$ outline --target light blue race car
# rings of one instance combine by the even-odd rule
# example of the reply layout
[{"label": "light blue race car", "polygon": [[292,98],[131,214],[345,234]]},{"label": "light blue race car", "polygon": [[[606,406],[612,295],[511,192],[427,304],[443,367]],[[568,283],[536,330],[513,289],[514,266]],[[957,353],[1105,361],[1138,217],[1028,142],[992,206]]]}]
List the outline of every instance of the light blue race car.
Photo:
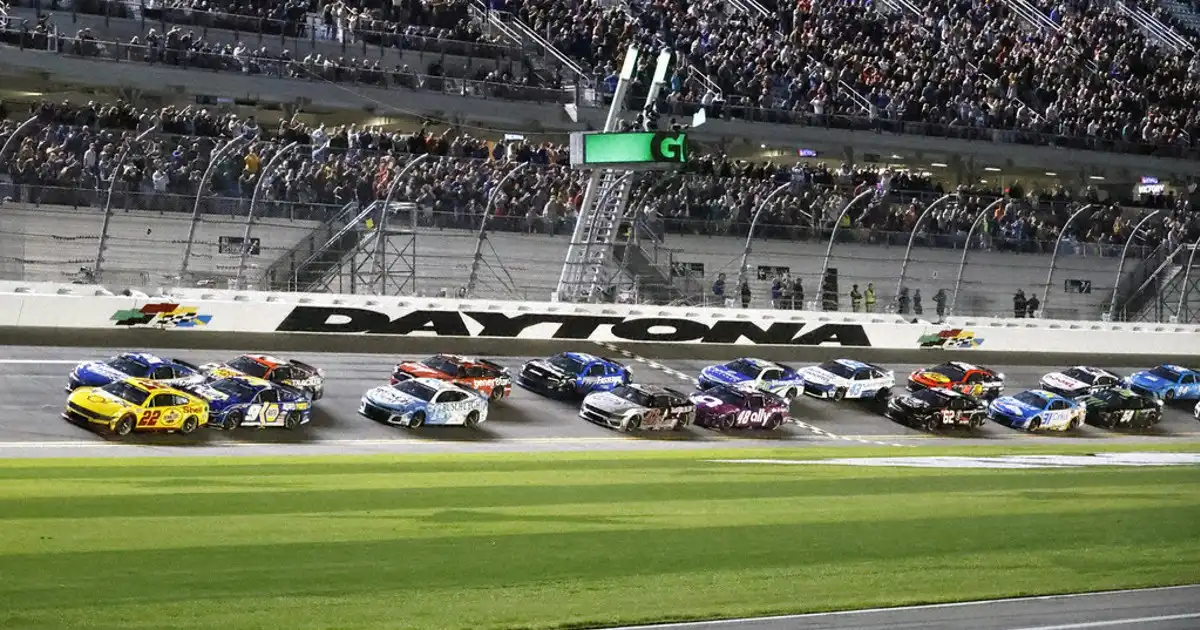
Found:
[{"label": "light blue race car", "polygon": [[721,385],[733,385],[743,389],[755,389],[775,394],[787,398],[796,398],[804,389],[804,380],[794,368],[779,363],[753,358],[739,358],[724,364],[705,367],[699,374],[698,383],[700,389],[705,390]]},{"label": "light blue race car", "polygon": [[362,415],[376,421],[394,425],[416,428],[426,425],[452,425],[472,427],[486,420],[488,412],[488,399],[480,393],[447,381],[431,378],[416,378],[389,385],[381,386],[370,390],[362,397],[358,411]]},{"label": "light blue race car", "polygon": [[1083,424],[1087,413],[1085,405],[1079,402],[1045,390],[1035,389],[1021,392],[1014,395],[1001,397],[991,402],[988,408],[988,417],[997,422],[1015,429],[1020,429],[1032,432],[1041,430],[1064,431],[1074,430]]},{"label": "light blue race car", "polygon": [[167,385],[172,386],[203,379],[199,367],[178,359],[165,359],[149,353],[125,352],[102,361],[87,361],[76,366],[68,376],[67,391],[73,391],[82,386],[99,387],[129,378],[144,378],[162,382]]},{"label": "light blue race car", "polygon": [[1136,372],[1125,379],[1126,385],[1137,394],[1166,401],[1179,400],[1200,400],[1200,373],[1193,369],[1169,364],[1164,364],[1149,370]]}]

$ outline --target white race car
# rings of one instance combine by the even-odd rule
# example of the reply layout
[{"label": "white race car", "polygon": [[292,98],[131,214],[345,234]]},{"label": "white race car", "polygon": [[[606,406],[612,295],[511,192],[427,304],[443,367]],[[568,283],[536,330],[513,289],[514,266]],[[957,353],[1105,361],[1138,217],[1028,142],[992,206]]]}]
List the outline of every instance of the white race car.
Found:
[{"label": "white race car", "polygon": [[426,425],[454,425],[472,427],[486,420],[488,412],[488,399],[478,392],[443,380],[431,378],[415,378],[390,385],[380,386],[367,391],[360,401],[359,413],[373,420],[389,424],[414,428]]},{"label": "white race car", "polygon": [[1099,368],[1087,366],[1076,366],[1057,372],[1048,373],[1040,379],[1040,388],[1067,397],[1072,398],[1095,393],[1102,390],[1122,386],[1122,377],[1115,373]]},{"label": "white race car", "polygon": [[834,400],[853,399],[874,399],[881,402],[887,401],[891,394],[891,389],[895,384],[894,372],[877,366],[850,359],[839,359],[801,369],[800,374],[804,380],[804,394],[820,398],[829,398]]}]

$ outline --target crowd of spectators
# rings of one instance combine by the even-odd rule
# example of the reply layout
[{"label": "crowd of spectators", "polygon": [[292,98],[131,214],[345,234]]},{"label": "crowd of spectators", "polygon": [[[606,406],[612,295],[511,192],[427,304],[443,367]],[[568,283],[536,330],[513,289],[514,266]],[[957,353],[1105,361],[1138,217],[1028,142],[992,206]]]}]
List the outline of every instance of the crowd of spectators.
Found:
[{"label": "crowd of spectators", "polygon": [[[210,209],[240,214],[263,177],[261,197],[269,210],[300,218],[321,219],[350,202],[363,207],[393,192],[393,200],[416,203],[422,224],[446,228],[474,228],[493,202],[496,229],[558,233],[571,229],[582,200],[586,180],[568,167],[565,146],[522,139],[494,141],[449,129],[402,133],[355,125],[309,126],[295,119],[268,124],[194,106],[153,110],[118,104],[40,104],[34,131],[15,138],[8,152],[0,157],[0,176],[10,180],[6,194],[14,201],[100,206],[114,177],[121,207],[187,211],[216,149],[239,139],[212,170]],[[1075,196],[1065,190],[1026,192],[1015,184],[1006,191],[959,189],[948,191],[923,174],[880,168],[831,167],[820,163],[781,165],[711,155],[698,158],[681,173],[637,179],[630,198],[647,233],[668,240],[673,233],[744,236],[756,210],[762,206],[755,234],[770,238],[825,238],[850,199],[860,199],[840,220],[847,237],[866,242],[903,243],[915,229],[925,244],[960,247],[979,212],[1003,195],[976,231],[983,246],[995,249],[1048,252],[1067,218],[1084,203],[1095,207],[1073,223],[1066,242],[1106,254],[1127,242],[1140,205],[1168,210],[1136,236],[1144,247],[1193,239],[1200,233],[1189,200],[1167,197],[1102,202],[1094,189]],[[917,227],[917,217],[932,200],[949,192],[954,194]],[[0,145],[14,136],[18,121],[0,121]],[[268,173],[265,167],[286,144],[298,145]],[[530,163],[496,191],[497,184],[513,166]],[[401,170],[417,155],[430,154],[396,182]]]}]

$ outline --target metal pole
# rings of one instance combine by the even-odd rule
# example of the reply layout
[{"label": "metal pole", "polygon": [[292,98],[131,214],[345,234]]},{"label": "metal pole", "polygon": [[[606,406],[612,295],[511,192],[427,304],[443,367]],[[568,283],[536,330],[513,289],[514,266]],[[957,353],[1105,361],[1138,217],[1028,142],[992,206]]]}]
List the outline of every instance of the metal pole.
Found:
[{"label": "metal pole", "polygon": [[875,194],[875,190],[867,190],[856,196],[845,204],[834,223],[829,240],[823,262],[821,274],[819,281],[819,287],[824,287],[824,280],[828,267],[834,242],[838,228],[842,219],[854,204],[861,199]]},{"label": "metal pole", "polygon": [[929,213],[934,209],[945,202],[956,197],[958,195],[944,195],[929,204],[918,217],[913,227],[909,238],[904,256],[896,289],[895,295],[899,295],[905,279],[907,267],[909,263],[911,251],[917,234],[922,222]]},{"label": "metal pole", "polygon": [[156,118],[153,125],[135,137],[133,141],[123,149],[115,164],[111,181],[107,192],[95,266],[94,273],[97,283],[102,282],[102,270],[104,259],[104,253],[107,247],[110,224],[113,212],[112,207],[113,195],[119,172],[128,157],[129,152],[134,146],[138,145],[148,136],[159,129],[159,122]]},{"label": "metal pole", "polygon": [[1097,207],[1097,204],[1087,204],[1080,208],[1071,215],[1060,230],[1056,239],[1054,249],[1050,263],[1046,283],[1044,289],[1041,307],[1044,311],[1048,302],[1053,275],[1056,265],[1057,258],[1062,239],[1070,225],[1079,215],[1087,210]]},{"label": "metal pole", "polygon": [[281,149],[273,156],[261,170],[259,179],[253,191],[244,233],[239,264],[235,280],[235,286],[239,289],[244,289],[241,283],[248,260],[250,248],[252,227],[255,215],[256,206],[265,183],[275,167],[283,158],[298,146],[299,142],[292,142]]},{"label": "metal pole", "polygon": [[526,168],[530,163],[524,162],[519,164],[503,176],[491,193],[488,198],[483,216],[480,223],[470,272],[466,288],[466,297],[471,297],[476,283],[482,255],[482,248],[486,235],[486,227],[492,216],[495,200],[504,185],[510,178]]},{"label": "metal pole", "polygon": [[997,206],[1006,200],[1002,197],[991,203],[980,211],[975,217],[966,237],[954,288],[951,299],[949,314],[953,314],[956,303],[957,297],[961,284],[972,237],[976,228],[984,217]]},{"label": "metal pole", "polygon": [[212,174],[214,166],[223,159],[232,148],[244,139],[243,135],[231,139],[214,152],[199,182],[194,204],[192,217],[184,253],[180,269],[179,278],[181,282],[187,274],[190,257],[193,247],[196,229],[199,219],[201,198]]},{"label": "metal pole", "polygon": [[780,185],[775,189],[758,204],[752,216],[740,263],[738,282],[735,290],[740,291],[742,286],[746,280],[746,269],[749,255],[751,251],[753,237],[760,214],[777,195],[791,187],[791,181]]},{"label": "metal pole", "polygon": [[1141,219],[1129,234],[1127,240],[1122,249],[1115,278],[1113,295],[1110,303],[1109,312],[1110,320],[1115,320],[1116,316],[1115,310],[1124,266],[1126,259],[1127,253],[1133,240],[1139,230],[1148,220],[1161,213],[1161,210],[1155,210]]},{"label": "metal pole", "polygon": [[[389,210],[395,192],[403,178],[412,168],[429,158],[431,154],[426,153],[417,156],[402,167],[389,184],[381,210],[379,221],[376,227],[375,258],[376,265],[379,275],[378,295],[386,295],[386,281],[387,269],[385,257],[386,253],[386,237],[384,236],[390,214]],[[412,216],[413,230],[415,236],[416,220],[416,210],[414,209]],[[415,291],[415,250],[414,252],[414,293]]]},{"label": "metal pole", "polygon": [[1190,292],[1188,284],[1191,270],[1197,249],[1200,249],[1200,239],[1196,239],[1198,240],[1193,244],[1184,273],[1181,289],[1181,293],[1175,314],[1178,320],[1182,321],[1181,315],[1185,301]]},{"label": "metal pole", "polygon": [[0,149],[0,164],[2,164],[10,148],[22,135],[24,131],[38,121],[38,116],[34,115],[26,120],[13,131],[12,135],[8,138]]}]

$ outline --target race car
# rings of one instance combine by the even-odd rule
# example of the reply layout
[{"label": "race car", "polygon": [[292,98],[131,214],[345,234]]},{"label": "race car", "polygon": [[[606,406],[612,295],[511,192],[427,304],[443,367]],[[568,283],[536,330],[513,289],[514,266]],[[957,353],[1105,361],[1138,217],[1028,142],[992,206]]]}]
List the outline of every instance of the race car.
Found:
[{"label": "race car", "polygon": [[229,430],[233,430],[243,426],[272,427],[282,427],[293,430],[311,421],[311,401],[300,391],[280,386],[265,380],[251,377],[236,376],[203,383],[184,385],[179,388],[207,400],[209,406],[210,418],[209,426]]},{"label": "race car", "polygon": [[1021,429],[1032,432],[1042,430],[1067,431],[1076,429],[1085,421],[1086,408],[1079,402],[1045,390],[1034,389],[1023,391],[1013,396],[1005,396],[992,401],[987,409],[989,418],[1016,429]]},{"label": "race car", "polygon": [[915,371],[908,378],[907,389],[913,393],[925,389],[940,388],[951,389],[957,392],[990,400],[999,396],[1004,388],[1005,377],[1003,373],[999,373],[987,368],[959,361],[949,361],[938,365]]},{"label": "race car", "polygon": [[789,399],[797,397],[804,387],[804,381],[796,370],[788,366],[774,362],[753,358],[739,358],[724,364],[709,366],[702,369],[698,378],[699,389],[705,390],[721,385],[731,385],[746,386],[776,394]]},{"label": "race car", "polygon": [[819,365],[804,368],[799,372],[804,381],[803,394],[819,398],[831,398],[839,401],[845,399],[874,399],[881,402],[887,400],[895,383],[894,372],[877,366],[853,360],[837,359]]},{"label": "race car", "polygon": [[69,395],[62,417],[73,423],[102,426],[118,436],[126,436],[135,431],[156,431],[189,434],[209,422],[209,410],[207,402],[194,395],[148,379],[129,378],[114,381],[100,387],[81,386]]},{"label": "race car", "polygon": [[201,366],[201,371],[210,379],[218,379],[239,376],[246,376],[262,379],[300,391],[312,401],[318,400],[323,396],[324,380],[325,374],[323,370],[295,360],[287,361],[267,355],[257,355],[245,354],[225,363],[211,363]]},{"label": "race car", "polygon": [[1168,364],[1164,364],[1149,370],[1136,372],[1125,379],[1126,386],[1134,392],[1138,394],[1162,399],[1168,402],[1175,400],[1195,400],[1200,399],[1200,373],[1192,369]]},{"label": "race car", "polygon": [[524,363],[516,380],[522,387],[551,396],[562,396],[583,395],[596,391],[609,391],[620,385],[632,383],[632,371],[624,365],[611,359],[580,352],[564,352],[542,359],[537,359]]},{"label": "race car", "polygon": [[165,359],[149,353],[130,353],[119,354],[102,361],[87,361],[76,366],[68,376],[67,392],[82,386],[98,387],[116,381],[132,378],[145,378],[172,385],[190,380],[200,374],[200,369],[196,366],[178,359]]},{"label": "race car", "polygon": [[1054,372],[1044,375],[1040,380],[1040,387],[1045,390],[1072,398],[1094,393],[1122,385],[1122,377],[1110,371],[1099,368],[1087,366],[1075,366],[1059,372]]},{"label": "race car", "polygon": [[370,419],[388,424],[416,428],[427,425],[473,427],[486,420],[488,413],[488,399],[479,392],[445,380],[434,378],[417,377],[374,388],[366,392],[360,401],[359,413]]},{"label": "race car", "polygon": [[610,392],[593,392],[584,398],[579,416],[585,420],[607,427],[624,431],[649,430],[678,430],[694,421],[696,414],[696,405],[685,395],[675,390],[657,386],[633,384],[619,386]]},{"label": "race car", "polygon": [[480,392],[490,400],[494,401],[511,395],[512,380],[507,369],[488,360],[443,354],[438,354],[420,361],[404,362],[396,365],[391,376],[391,384],[414,378],[432,378],[454,383]]},{"label": "race car", "polygon": [[1108,388],[1076,398],[1086,409],[1086,424],[1113,429],[1126,427],[1138,429],[1150,428],[1162,420],[1163,401],[1159,399],[1142,396],[1126,388]]},{"label": "race car", "polygon": [[695,406],[695,424],[706,428],[723,430],[756,428],[772,430],[781,426],[789,415],[790,405],[786,399],[770,393],[729,385],[719,385],[711,388],[693,393],[689,398]]},{"label": "race car", "polygon": [[924,429],[933,432],[946,426],[976,428],[983,425],[987,416],[987,410],[984,404],[971,397],[949,388],[931,388],[919,390],[912,394],[893,398],[889,401],[886,413],[887,417],[907,426]]}]

